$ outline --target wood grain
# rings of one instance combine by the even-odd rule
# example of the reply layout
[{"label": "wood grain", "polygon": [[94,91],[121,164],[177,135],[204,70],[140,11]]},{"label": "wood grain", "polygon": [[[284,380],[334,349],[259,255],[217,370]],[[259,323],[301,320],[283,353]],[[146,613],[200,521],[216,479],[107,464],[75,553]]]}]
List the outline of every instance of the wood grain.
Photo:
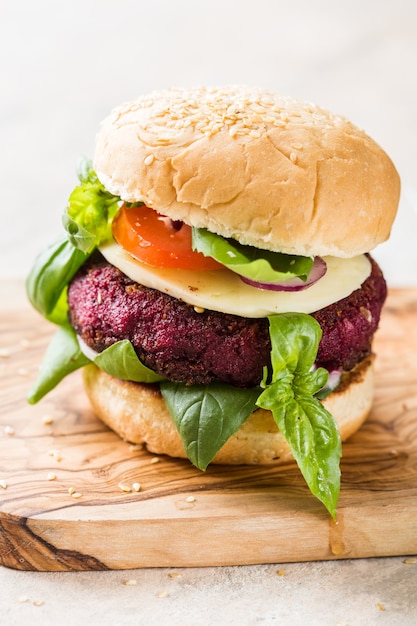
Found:
[{"label": "wood grain", "polygon": [[[330,521],[323,507],[309,493],[294,463],[283,467],[210,467],[204,474],[185,461],[151,455],[120,440],[93,415],[84,396],[79,372],[73,374],[39,404],[31,408],[25,400],[53,328],[23,303],[22,288],[2,283],[0,320],[0,482],[0,564],[17,569],[49,571],[122,569],[140,567],[248,564],[411,554],[417,552],[417,290],[391,290],[375,343],[377,380],[374,408],[363,428],[344,445],[341,494],[336,522]],[[140,483],[140,491],[134,491],[132,484]]]}]

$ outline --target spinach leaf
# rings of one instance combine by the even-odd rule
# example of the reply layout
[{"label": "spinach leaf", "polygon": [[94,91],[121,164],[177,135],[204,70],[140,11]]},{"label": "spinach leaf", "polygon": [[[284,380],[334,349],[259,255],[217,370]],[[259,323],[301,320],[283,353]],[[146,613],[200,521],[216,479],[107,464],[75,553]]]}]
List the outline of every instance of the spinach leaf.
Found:
[{"label": "spinach leaf", "polygon": [[107,348],[96,356],[93,360],[96,365],[101,369],[111,375],[121,379],[145,383],[152,383],[164,380],[163,377],[148,368],[141,362],[136,354],[132,344],[129,340],[121,340]]},{"label": "spinach leaf", "polygon": [[91,362],[81,351],[78,342],[75,332],[68,322],[59,328],[49,344],[46,352],[36,381],[28,396],[28,402],[33,405],[53,389],[67,375]]},{"label": "spinach leaf", "polygon": [[289,313],[269,317],[272,348],[271,356],[272,364],[272,378],[269,384],[264,383],[265,388],[257,401],[258,406],[271,410],[278,427],[289,444],[293,455],[311,491],[326,507],[332,516],[335,516],[340,487],[340,472],[341,444],[339,432],[333,417],[314,395],[326,384],[328,373],[322,368],[312,370],[321,336],[321,328],[311,315]]},{"label": "spinach leaf", "polygon": [[66,287],[75,274],[88,257],[85,253],[77,249],[63,236],[54,243],[43,250],[37,258],[26,280],[26,291],[31,304],[48,320],[57,324],[66,324],[67,318]]},{"label": "spinach leaf", "polygon": [[306,281],[314,262],[313,258],[291,255],[269,251],[243,245],[231,239],[226,239],[205,229],[192,228],[192,243],[193,249],[213,258],[232,271],[238,274],[256,282],[275,283],[298,277]]},{"label": "spinach leaf", "polygon": [[256,409],[256,400],[260,392],[259,388],[243,389],[220,383],[214,383],[207,385],[196,385],[188,386],[165,381],[160,384],[161,392],[175,424],[182,439],[184,447],[188,457],[193,464],[200,469],[205,470],[216,454],[232,434],[236,432],[251,413]]}]

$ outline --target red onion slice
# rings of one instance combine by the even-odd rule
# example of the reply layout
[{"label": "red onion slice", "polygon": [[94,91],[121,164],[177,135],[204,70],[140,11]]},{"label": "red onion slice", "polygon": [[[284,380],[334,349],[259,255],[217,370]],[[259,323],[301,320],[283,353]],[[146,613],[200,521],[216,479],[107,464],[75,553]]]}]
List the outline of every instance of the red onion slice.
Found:
[{"label": "red onion slice", "polygon": [[323,277],[327,270],[327,265],[321,257],[315,257],[314,262],[307,280],[305,281],[298,277],[296,277],[277,283],[267,283],[255,281],[244,276],[240,276],[241,280],[247,284],[260,289],[275,291],[300,291],[308,288],[318,281],[319,279]]}]

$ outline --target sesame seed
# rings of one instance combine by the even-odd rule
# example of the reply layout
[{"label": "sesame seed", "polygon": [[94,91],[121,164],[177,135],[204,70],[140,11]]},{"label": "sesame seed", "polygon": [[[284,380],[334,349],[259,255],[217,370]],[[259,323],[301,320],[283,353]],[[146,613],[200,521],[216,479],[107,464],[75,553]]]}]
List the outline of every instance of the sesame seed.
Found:
[{"label": "sesame seed", "polygon": [[74,498],[77,499],[82,497],[83,495],[82,493],[78,492],[74,492],[70,495]]},{"label": "sesame seed", "polygon": [[8,484],[7,484],[6,480],[2,479],[0,479],[0,486],[2,489],[6,489],[8,488]]},{"label": "sesame seed", "polygon": [[14,436],[15,434],[15,430],[12,426],[8,425],[7,424],[4,428],[4,433],[8,436]]},{"label": "sesame seed", "polygon": [[47,480],[50,481],[56,480],[57,477],[55,473],[53,472],[49,472],[47,475]]},{"label": "sesame seed", "polygon": [[51,425],[53,422],[54,421],[52,416],[48,414],[47,414],[42,417],[42,423],[45,425]]},{"label": "sesame seed", "polygon": [[20,603],[25,603],[29,601],[29,597],[27,596],[21,596],[16,600]]},{"label": "sesame seed", "polygon": [[130,486],[124,483],[120,482],[118,485],[118,487],[122,490],[120,491],[127,492],[131,492],[132,490]]},{"label": "sesame seed", "polygon": [[137,584],[137,580],[135,579],[128,579],[122,582],[126,586],[133,586]]},{"label": "sesame seed", "polygon": [[34,600],[33,600],[32,604],[35,606],[42,606],[44,604],[44,600],[38,599]]},{"label": "sesame seed", "polygon": [[163,598],[168,596],[168,594],[167,590],[164,590],[160,592],[157,594],[158,599],[159,598]]},{"label": "sesame seed", "polygon": [[29,375],[29,370],[26,368],[22,368],[24,367],[17,369],[17,374],[20,376],[24,377],[28,377]]},{"label": "sesame seed", "polygon": [[203,307],[195,306],[193,307],[195,312],[198,313],[203,313],[205,309]]},{"label": "sesame seed", "polygon": [[415,557],[408,557],[410,558],[406,558],[403,562],[405,564],[416,564],[417,562],[417,558]]},{"label": "sesame seed", "polygon": [[54,449],[48,451],[48,455],[52,457],[58,462],[59,462],[62,460],[62,456],[59,450]]},{"label": "sesame seed", "polygon": [[129,451],[138,451],[143,449],[143,444],[131,444],[133,445],[129,445]]},{"label": "sesame seed", "polygon": [[298,159],[297,154],[293,152],[290,153],[290,158],[291,162],[296,163]]},{"label": "sesame seed", "polygon": [[144,164],[147,165],[151,165],[153,162],[155,158],[153,154],[149,154],[144,160]]},{"label": "sesame seed", "polygon": [[183,575],[177,572],[170,572],[169,574],[168,572],[168,577],[172,579],[177,578],[181,578],[182,576]]},{"label": "sesame seed", "polygon": [[75,493],[75,489],[73,487],[69,487],[71,488],[68,488],[68,493],[69,495],[73,495]]},{"label": "sesame seed", "polygon": [[193,496],[191,495],[189,496],[184,500],[189,503],[195,502],[196,498]]},{"label": "sesame seed", "polygon": [[139,492],[141,490],[141,486],[140,483],[136,482],[132,484],[132,488],[135,492]]},{"label": "sesame seed", "polygon": [[0,358],[9,358],[11,354],[10,350],[6,349],[0,349]]},{"label": "sesame seed", "polygon": [[160,458],[158,457],[153,457],[150,462],[152,464],[156,464],[160,462]]},{"label": "sesame seed", "polygon": [[[314,105],[282,96],[265,90],[242,86],[230,86],[226,87],[203,87],[188,89],[171,89],[156,92],[140,97],[133,103],[127,104],[129,113],[141,112],[141,127],[154,133],[155,125],[159,130],[165,127],[166,133],[161,137],[160,131],[156,142],[161,145],[168,145],[177,141],[178,133],[183,133],[188,127],[208,137],[220,131],[228,131],[231,137],[246,135],[257,137],[252,132],[263,134],[273,127],[309,125],[314,126],[315,120],[322,125],[327,123],[329,127],[345,123],[342,119]],[[114,112],[116,123],[127,112],[123,105]]]}]

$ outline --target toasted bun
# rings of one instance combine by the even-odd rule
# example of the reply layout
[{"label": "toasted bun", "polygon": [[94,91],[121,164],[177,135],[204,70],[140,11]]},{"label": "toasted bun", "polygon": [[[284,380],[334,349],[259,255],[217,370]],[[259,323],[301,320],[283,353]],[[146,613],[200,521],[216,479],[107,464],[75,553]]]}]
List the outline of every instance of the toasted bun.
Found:
[{"label": "toasted bun", "polygon": [[293,254],[350,257],[369,251],[388,238],[398,205],[400,186],[398,174],[386,153],[362,131],[343,118],[311,104],[278,96],[270,92],[242,87],[175,89],[154,93],[118,107],[103,123],[97,141],[94,167],[99,178],[109,191],[127,201],[141,201],[165,215],[253,246]]},{"label": "toasted bun", "polygon": [[[182,458],[186,457],[182,442],[157,386],[122,381],[108,375],[94,365],[84,368],[84,379],[87,393],[94,411],[101,419],[123,439],[136,444],[146,444],[147,449],[151,452]],[[286,462],[292,458],[288,444],[276,426],[270,411],[259,409],[250,415],[238,432],[231,437],[214,458],[213,463],[220,464],[276,464]],[[340,386],[322,402],[334,417],[338,425],[342,440],[346,440],[350,436],[360,427],[370,411],[373,393],[373,371],[372,358],[370,357],[361,362],[351,373],[345,374]]]}]

